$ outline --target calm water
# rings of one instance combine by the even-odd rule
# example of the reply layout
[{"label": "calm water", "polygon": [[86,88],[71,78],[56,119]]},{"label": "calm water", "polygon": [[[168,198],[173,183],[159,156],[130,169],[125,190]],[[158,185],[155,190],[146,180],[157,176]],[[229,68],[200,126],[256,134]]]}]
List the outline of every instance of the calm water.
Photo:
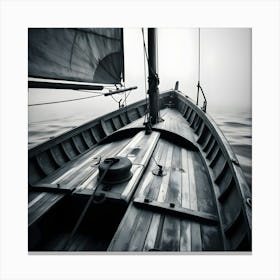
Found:
[{"label": "calm water", "polygon": [[[117,109],[117,104],[110,98],[99,97],[82,101],[50,105],[33,107],[29,107],[29,137],[28,142],[29,148],[33,147],[42,142],[46,141],[51,137],[56,136],[85,122],[109,112],[113,110]],[[252,120],[250,112],[210,112],[210,114],[219,126],[229,142],[237,156],[249,185],[251,186],[252,168]],[[29,100],[30,105],[35,101]],[[36,101],[40,99],[36,95]],[[44,101],[43,99],[38,102]]]},{"label": "calm water", "polygon": [[252,170],[252,117],[250,112],[241,112],[221,113],[215,112],[211,114],[212,117],[219,126],[229,142],[239,161],[243,171],[248,183],[251,188]]}]

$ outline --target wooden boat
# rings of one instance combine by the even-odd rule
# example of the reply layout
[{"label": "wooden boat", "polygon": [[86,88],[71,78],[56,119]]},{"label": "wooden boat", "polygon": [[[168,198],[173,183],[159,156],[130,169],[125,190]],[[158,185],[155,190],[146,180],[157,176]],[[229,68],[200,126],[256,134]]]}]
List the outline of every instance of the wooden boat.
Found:
[{"label": "wooden boat", "polygon": [[[133,251],[187,252],[196,251],[251,251],[251,192],[247,184],[238,161],[229,144],[220,129],[206,112],[200,108],[188,97],[179,91],[177,83],[174,90],[163,92],[156,96],[157,100],[153,103],[154,96],[150,90],[150,102],[148,107],[145,99],[93,120],[58,136],[29,150],[28,161],[29,180],[28,201],[28,243],[29,251]],[[149,114],[158,114],[156,120],[147,123],[146,112],[158,106],[158,111]],[[149,37],[149,55],[153,52],[153,38]],[[152,60],[151,68],[156,64]],[[150,89],[158,85],[152,84]],[[155,31],[151,30],[150,37]]]}]

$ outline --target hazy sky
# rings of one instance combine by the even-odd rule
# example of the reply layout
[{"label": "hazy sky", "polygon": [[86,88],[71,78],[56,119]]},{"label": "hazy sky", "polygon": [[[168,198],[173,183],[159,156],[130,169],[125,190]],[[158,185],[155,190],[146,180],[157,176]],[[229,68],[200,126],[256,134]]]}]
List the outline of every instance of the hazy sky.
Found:
[{"label": "hazy sky", "polygon": [[[225,108],[232,108],[240,110],[251,110],[251,29],[243,28],[202,28],[200,33],[201,43],[201,74],[200,78],[202,87],[206,95],[208,102],[208,108],[215,110]],[[177,29],[165,28],[163,29],[158,29],[158,69],[160,80],[160,89],[165,90],[174,87],[175,81],[180,81],[180,90],[196,100],[196,87],[198,76],[198,29],[193,28],[189,29]],[[141,87],[141,82],[144,82],[143,69],[143,46],[138,42],[142,40],[141,30],[133,29],[125,29],[125,54],[126,76],[127,84],[134,83]]]},{"label": "hazy sky", "polygon": [[[208,101],[208,112],[219,111],[251,111],[251,29],[241,28],[201,28],[201,84]],[[176,80],[180,82],[179,90],[196,100],[198,72],[198,29],[194,28],[185,29],[161,28],[158,31],[158,69],[160,80],[160,90],[166,90],[174,87]],[[62,117],[66,118],[74,114],[78,116],[80,114],[83,120],[85,113],[91,118],[119,108],[117,104],[109,97],[100,97],[81,101],[34,107],[29,107],[29,122],[35,122]],[[145,97],[145,88],[144,83],[147,79],[144,75],[144,62],[143,45],[141,28],[124,28],[125,65],[126,86],[138,86],[137,90],[132,92],[128,99],[128,104]],[[86,93],[69,90],[29,89],[29,104],[68,99],[89,95]],[[202,97],[200,102],[202,106]]]}]

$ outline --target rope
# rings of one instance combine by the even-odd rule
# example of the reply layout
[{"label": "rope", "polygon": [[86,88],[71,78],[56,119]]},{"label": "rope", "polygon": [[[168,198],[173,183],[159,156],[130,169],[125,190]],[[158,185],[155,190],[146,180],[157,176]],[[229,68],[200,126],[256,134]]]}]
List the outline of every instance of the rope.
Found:
[{"label": "rope", "polygon": [[149,105],[147,95],[147,79],[146,81],[147,74],[146,69],[147,67],[148,57],[145,43],[144,30],[145,29],[141,28],[142,32],[143,44],[143,49],[144,67],[144,77],[145,93],[144,92],[145,96],[146,110],[144,117],[144,124],[147,120],[148,122],[149,117],[148,112],[149,114]]},{"label": "rope", "polygon": [[196,104],[198,107],[199,99],[199,91],[201,90],[204,100],[203,107],[201,108],[205,113],[206,111],[207,105],[207,101],[204,93],[200,83],[200,63],[201,65],[200,58],[201,54],[200,53],[200,28],[198,28],[198,75],[197,92],[197,99]]},{"label": "rope", "polygon": [[118,103],[119,107],[120,109],[121,107],[121,103],[122,99],[119,100],[119,101],[112,96],[114,95],[110,95],[113,100],[117,103]]},{"label": "rope", "polygon": [[76,101],[80,100],[93,98],[103,96],[103,94],[99,94],[101,95],[98,95],[87,97],[78,98],[65,100],[59,101],[49,102],[43,103],[29,104],[28,107],[34,106],[47,105],[61,103]]},{"label": "rope", "polygon": [[129,98],[129,96],[131,92],[131,89],[127,94],[126,92],[121,94],[125,94],[125,97],[122,103],[121,104],[122,99],[118,100],[117,99],[112,96],[114,95],[110,95],[113,100],[117,103],[119,104],[119,108],[126,107],[127,105],[127,101],[126,103],[128,96]]},{"label": "rope", "polygon": [[131,92],[131,90],[127,93],[125,93],[125,98],[124,103],[125,101],[125,106],[127,106],[127,105],[126,101],[129,96]]},{"label": "rope", "polygon": [[109,169],[116,161],[116,159],[112,158],[110,159],[106,159],[110,161],[107,167],[104,171],[101,177],[100,177],[94,190],[87,202],[87,203],[83,210],[74,227],[69,238],[64,247],[64,250],[68,250],[70,243],[75,235],[80,225],[83,220],[88,209],[94,198],[96,192],[99,186],[107,173]]},{"label": "rope", "polygon": [[200,27],[198,30],[198,81],[200,81]]},{"label": "rope", "polygon": [[200,81],[200,28],[198,28],[198,76],[197,91],[197,98],[196,105],[198,105],[199,101],[199,97]]},{"label": "rope", "polygon": [[149,70],[153,73],[152,74],[156,76],[156,74],[153,70],[150,65],[149,56],[148,58],[147,48],[145,43],[144,34],[144,29],[142,28],[143,41],[144,51],[148,65]]}]

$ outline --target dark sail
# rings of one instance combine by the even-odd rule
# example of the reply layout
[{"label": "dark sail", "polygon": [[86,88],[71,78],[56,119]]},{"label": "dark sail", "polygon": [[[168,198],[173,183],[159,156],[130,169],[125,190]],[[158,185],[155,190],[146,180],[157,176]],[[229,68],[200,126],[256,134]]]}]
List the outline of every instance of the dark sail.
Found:
[{"label": "dark sail", "polygon": [[95,83],[110,84],[116,84],[120,83],[123,76],[124,61],[123,60],[123,32],[121,28],[29,28],[28,33],[28,73],[30,77],[65,80],[71,81]]}]

